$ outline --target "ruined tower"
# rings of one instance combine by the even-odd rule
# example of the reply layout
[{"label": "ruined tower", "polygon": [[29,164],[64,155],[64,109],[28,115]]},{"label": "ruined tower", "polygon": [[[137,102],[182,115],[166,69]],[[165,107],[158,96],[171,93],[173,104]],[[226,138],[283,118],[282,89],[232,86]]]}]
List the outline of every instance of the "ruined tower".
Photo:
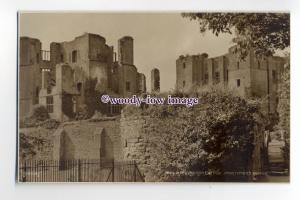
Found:
[{"label": "ruined tower", "polygon": [[160,73],[158,69],[156,68],[155,68],[151,70],[151,92],[160,92]]},{"label": "ruined tower", "polygon": [[133,56],[133,38],[130,36],[125,36],[118,40],[118,47],[119,45],[118,52],[118,59],[121,64],[124,64],[133,65],[134,61]]},{"label": "ruined tower", "polygon": [[146,91],[146,76],[142,73],[138,73],[138,78],[137,80],[138,84],[137,82],[138,88],[138,92],[139,94],[147,92]]},{"label": "ruined tower", "polygon": [[19,64],[19,86],[20,110],[19,115],[20,113],[20,118],[26,117],[30,112],[33,106],[34,105],[39,103],[39,92],[41,88],[41,74],[40,65],[42,61],[41,52],[41,42],[37,39],[26,37],[20,37]]},{"label": "ruined tower", "polygon": [[136,93],[137,93],[138,89],[137,83],[138,75],[137,69],[135,65],[134,66],[133,53],[133,38],[129,36],[125,36],[118,40],[118,61],[120,66],[119,91],[121,95],[126,96],[130,96]]},{"label": "ruined tower", "polygon": [[204,53],[203,54],[193,55],[187,55],[185,56],[181,55],[176,61],[176,76],[177,74],[176,83],[176,88],[181,91],[187,92],[188,91],[195,85],[205,85],[207,84],[209,79],[208,78],[209,73],[206,66],[207,55],[208,54]]}]

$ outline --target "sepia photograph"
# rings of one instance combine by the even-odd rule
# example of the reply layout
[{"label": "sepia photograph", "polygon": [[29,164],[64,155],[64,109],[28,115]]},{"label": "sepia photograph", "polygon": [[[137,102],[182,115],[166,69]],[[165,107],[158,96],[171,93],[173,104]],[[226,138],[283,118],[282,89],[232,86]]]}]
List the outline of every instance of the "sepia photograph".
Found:
[{"label": "sepia photograph", "polygon": [[18,183],[37,182],[215,182],[290,183],[290,13],[286,12],[113,12],[36,12],[23,11],[18,13],[17,120],[17,157],[16,178]]}]

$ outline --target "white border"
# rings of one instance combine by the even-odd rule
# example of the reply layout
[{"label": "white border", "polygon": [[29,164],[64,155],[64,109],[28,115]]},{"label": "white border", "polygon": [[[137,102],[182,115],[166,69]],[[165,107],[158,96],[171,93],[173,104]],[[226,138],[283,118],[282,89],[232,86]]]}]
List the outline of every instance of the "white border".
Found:
[{"label": "white border", "polygon": [[[299,199],[300,185],[299,176],[300,170],[299,155],[300,143],[299,112],[300,92],[297,92],[300,78],[299,48],[300,28],[299,0],[190,0],[72,0],[43,0],[19,0],[1,1],[0,24],[0,88],[1,94],[0,109],[0,199],[20,199],[25,200],[46,199],[100,199],[104,198],[111,199],[174,199],[244,199]],[[226,183],[215,184],[205,183],[151,184],[147,183],[142,185],[138,184],[26,184],[15,184],[16,136],[16,86],[17,28],[17,10],[54,10],[125,11],[246,11],[291,11],[291,91],[291,147],[292,151],[291,164],[291,184],[262,184],[244,183],[240,184]]]}]

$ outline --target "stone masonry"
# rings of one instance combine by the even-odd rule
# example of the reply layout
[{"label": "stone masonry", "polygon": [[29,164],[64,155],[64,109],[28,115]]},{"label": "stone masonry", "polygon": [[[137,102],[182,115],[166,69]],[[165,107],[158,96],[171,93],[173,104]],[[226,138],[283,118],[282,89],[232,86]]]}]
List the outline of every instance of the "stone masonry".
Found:
[{"label": "stone masonry", "polygon": [[135,160],[137,163],[141,172],[145,177],[145,181],[153,181],[151,178],[151,171],[149,170],[151,161],[150,162],[150,157],[147,153],[151,150],[148,144],[147,134],[149,134],[146,127],[149,126],[149,122],[150,118],[145,116],[146,117],[138,117],[132,116],[134,117],[122,117],[120,121],[120,130],[123,152],[123,160]]},{"label": "stone masonry", "polygon": [[26,37],[20,37],[20,44],[19,88],[20,94],[20,119],[29,115],[33,105],[38,104],[44,105],[47,109],[51,117],[60,121],[64,121],[74,117],[79,107],[83,105],[85,101],[84,87],[88,79],[97,79],[97,90],[111,95],[122,96],[129,96],[146,92],[146,86],[145,75],[139,72],[134,63],[133,47],[134,48],[133,38],[129,36],[122,37],[118,42],[118,61],[113,46],[106,45],[106,39],[100,35],[89,33],[85,33],[75,38],[74,40],[65,42],[52,42],[50,45],[50,51],[43,51],[41,42],[37,39]]},{"label": "stone masonry", "polygon": [[249,97],[268,98],[267,106],[266,107],[269,113],[275,113],[278,101],[277,92],[278,85],[285,61],[284,57],[273,56],[265,58],[257,58],[251,50],[245,59],[241,61],[238,57],[238,54],[234,53],[236,47],[232,46],[226,54],[216,57],[209,58],[206,53],[195,55],[180,56],[176,61],[176,89],[183,92],[188,92],[197,87],[203,90],[206,90],[213,87],[217,89],[234,91],[235,94],[248,98]]}]

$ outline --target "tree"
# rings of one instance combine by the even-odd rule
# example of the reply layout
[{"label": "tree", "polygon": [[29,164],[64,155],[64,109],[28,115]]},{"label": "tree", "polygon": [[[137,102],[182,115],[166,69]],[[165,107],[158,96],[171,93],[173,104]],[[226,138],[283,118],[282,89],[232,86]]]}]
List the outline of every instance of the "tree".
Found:
[{"label": "tree", "polygon": [[286,165],[289,169],[290,155],[290,65],[289,63],[285,65],[283,73],[281,77],[281,81],[279,85],[278,95],[279,97],[278,107],[279,119],[278,127],[279,129],[283,134],[285,145],[283,148],[283,154],[285,159]]},{"label": "tree", "polygon": [[85,94],[84,105],[79,109],[81,110],[77,118],[80,119],[84,119],[92,117],[95,112],[95,111],[99,111],[103,114],[108,112],[108,104],[103,103],[100,101],[100,97],[104,94],[112,94],[112,92],[108,89],[106,89],[105,85],[104,80],[100,80],[100,84],[97,79],[98,78],[89,78],[85,80],[84,89],[84,96]]},{"label": "tree", "polygon": [[[199,96],[201,103],[190,108],[184,106],[164,105],[155,105],[151,106],[139,114],[147,114],[150,118],[148,124],[145,128],[146,135],[146,139],[149,143],[147,155],[150,159],[149,164],[152,178],[156,181],[204,181],[237,180],[241,181],[250,178],[246,175],[240,176],[228,176],[225,172],[247,172],[251,171],[251,167],[254,144],[255,137],[262,133],[264,119],[260,112],[258,103],[250,103],[243,99],[227,92],[215,91],[210,91]],[[131,106],[131,109],[127,109],[123,110],[125,116],[129,114],[136,116],[140,113],[131,111],[139,109]]]},{"label": "tree", "polygon": [[243,59],[246,56],[249,49],[253,49],[255,53],[260,56],[269,56],[274,54],[276,50],[282,50],[290,46],[290,15],[287,13],[183,13],[182,16],[190,19],[191,20],[198,20],[200,27],[200,32],[203,33],[207,31],[212,31],[217,36],[222,33],[230,33],[228,34],[236,33],[233,42],[237,44],[237,50]]}]

